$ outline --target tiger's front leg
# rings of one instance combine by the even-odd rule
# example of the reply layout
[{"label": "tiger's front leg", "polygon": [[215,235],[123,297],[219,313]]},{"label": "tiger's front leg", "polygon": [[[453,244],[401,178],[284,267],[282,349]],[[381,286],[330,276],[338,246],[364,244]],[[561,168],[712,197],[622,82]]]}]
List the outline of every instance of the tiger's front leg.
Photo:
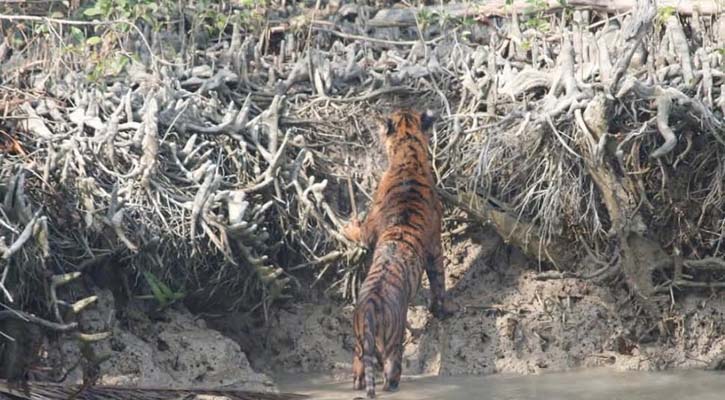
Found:
[{"label": "tiger's front leg", "polygon": [[444,268],[443,257],[440,251],[436,251],[430,254],[425,266],[431,290],[431,297],[429,309],[434,316],[439,319],[443,319],[457,312],[460,308],[449,296],[445,288],[445,272]]},{"label": "tiger's front leg", "polygon": [[344,237],[353,242],[357,243],[366,249],[371,250],[375,247],[377,238],[377,227],[375,223],[375,218],[370,216],[374,213],[371,212],[364,220],[360,220],[355,217],[354,216],[347,225],[343,227],[341,232]]},{"label": "tiger's front leg", "polygon": [[362,224],[360,220],[354,217],[342,230],[342,235],[349,240],[358,243],[362,242]]}]

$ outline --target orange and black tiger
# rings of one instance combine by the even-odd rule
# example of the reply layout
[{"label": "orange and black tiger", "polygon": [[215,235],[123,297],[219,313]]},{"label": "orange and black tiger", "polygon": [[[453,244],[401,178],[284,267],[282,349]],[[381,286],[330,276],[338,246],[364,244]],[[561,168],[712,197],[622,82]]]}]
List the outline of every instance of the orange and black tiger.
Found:
[{"label": "orange and black tiger", "polygon": [[434,316],[441,318],[455,310],[455,306],[446,296],[441,241],[442,204],[436,191],[432,167],[428,154],[429,139],[427,133],[434,119],[429,113],[404,110],[393,113],[381,126],[381,137],[385,144],[389,164],[373,197],[373,203],[363,223],[354,220],[342,231],[346,237],[374,249],[372,263],[360,290],[353,316],[353,326],[355,338],[355,350],[353,362],[354,390],[366,388],[368,397],[375,398],[374,371],[375,358],[383,366],[384,380],[383,390],[394,391],[398,388],[402,366],[403,343],[409,303],[417,293],[423,270],[427,272],[432,294],[429,307]]}]

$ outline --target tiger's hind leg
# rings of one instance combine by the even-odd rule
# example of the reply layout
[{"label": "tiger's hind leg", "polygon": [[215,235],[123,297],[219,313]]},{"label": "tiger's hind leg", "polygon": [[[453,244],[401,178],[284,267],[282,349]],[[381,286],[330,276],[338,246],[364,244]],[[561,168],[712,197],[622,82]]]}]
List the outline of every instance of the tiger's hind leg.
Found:
[{"label": "tiger's hind leg", "polygon": [[399,347],[397,345],[385,359],[383,368],[384,372],[384,381],[383,390],[385,391],[394,392],[398,390],[402,369],[402,342]]},{"label": "tiger's hind leg", "polygon": [[365,388],[364,378],[365,378],[363,361],[362,360],[362,348],[356,345],[355,352],[353,360],[353,390],[361,390]]},{"label": "tiger's hind leg", "polygon": [[425,267],[431,290],[431,296],[429,309],[436,318],[442,319],[453,314],[459,310],[459,306],[450,299],[445,288],[445,273],[443,259],[440,249],[429,254]]},{"label": "tiger's hind leg", "polygon": [[355,339],[353,362],[352,366],[353,374],[353,390],[361,390],[365,388],[365,379],[363,359],[363,344],[362,329],[359,329],[356,323],[356,318],[353,318],[353,328]]},{"label": "tiger's hind leg", "polygon": [[405,333],[405,326],[407,319],[407,306],[394,312],[391,319],[395,321],[394,327],[390,333],[390,336],[386,337],[387,341],[384,351],[383,366],[384,382],[382,390],[392,392],[398,390],[402,369],[403,344]]}]

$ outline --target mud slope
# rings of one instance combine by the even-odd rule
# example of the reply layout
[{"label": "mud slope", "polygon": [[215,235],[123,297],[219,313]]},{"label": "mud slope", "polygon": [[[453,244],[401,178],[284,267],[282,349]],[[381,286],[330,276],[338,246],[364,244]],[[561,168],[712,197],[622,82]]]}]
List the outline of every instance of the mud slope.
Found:
[{"label": "mud slope", "polygon": [[231,388],[259,391],[277,391],[276,387],[268,376],[254,372],[238,344],[214,329],[208,328],[204,320],[194,316],[182,306],[178,304],[153,318],[133,307],[126,307],[121,318],[116,307],[114,296],[109,290],[101,290],[97,306],[82,314],[80,323],[86,330],[112,332],[112,339],[91,344],[85,350],[75,338],[64,336],[46,344],[40,362],[46,368],[34,378],[44,381],[57,381],[64,377],[62,384],[78,384],[83,382],[83,370],[88,368],[88,363],[81,355],[91,356],[99,360],[96,383],[100,385],[118,385],[134,387],[163,387],[174,388],[223,386]]},{"label": "mud slope", "polygon": [[[725,342],[722,336],[724,303],[721,296],[708,298],[691,296],[675,305],[671,314],[661,325],[666,333],[660,343],[638,344],[625,329],[634,312],[626,292],[612,290],[578,279],[540,281],[535,279],[537,268],[529,263],[519,252],[504,244],[491,232],[483,232],[448,246],[448,284],[458,302],[465,306],[464,311],[442,322],[433,318],[425,309],[426,288],[410,308],[409,320],[412,330],[407,332],[403,374],[435,374],[444,375],[487,374],[505,372],[525,374],[563,370],[579,367],[610,366],[618,370],[655,370],[665,368],[702,368],[722,352]],[[253,337],[264,338],[264,343],[247,343],[244,347],[254,368],[270,373],[311,372],[329,373],[337,379],[348,379],[352,354],[351,306],[329,303],[308,303],[275,312],[269,330],[257,332]]]}]

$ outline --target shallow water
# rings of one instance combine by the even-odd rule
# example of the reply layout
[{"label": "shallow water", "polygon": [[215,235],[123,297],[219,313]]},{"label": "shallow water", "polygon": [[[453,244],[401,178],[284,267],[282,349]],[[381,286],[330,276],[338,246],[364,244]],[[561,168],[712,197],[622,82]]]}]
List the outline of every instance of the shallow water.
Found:
[{"label": "shallow water", "polygon": [[[395,393],[380,392],[381,382],[376,382],[378,398],[401,400],[443,399],[450,400],[475,399],[496,400],[720,400],[725,399],[725,373],[693,370],[657,372],[621,372],[604,369],[589,369],[582,371],[523,376],[519,375],[504,375],[441,377],[434,376],[418,377],[403,377],[399,391]],[[351,382],[335,382],[330,378],[319,375],[301,375],[277,376],[280,391],[309,394],[313,399],[326,400],[350,400],[356,397],[364,397],[364,391],[351,391]]]}]

